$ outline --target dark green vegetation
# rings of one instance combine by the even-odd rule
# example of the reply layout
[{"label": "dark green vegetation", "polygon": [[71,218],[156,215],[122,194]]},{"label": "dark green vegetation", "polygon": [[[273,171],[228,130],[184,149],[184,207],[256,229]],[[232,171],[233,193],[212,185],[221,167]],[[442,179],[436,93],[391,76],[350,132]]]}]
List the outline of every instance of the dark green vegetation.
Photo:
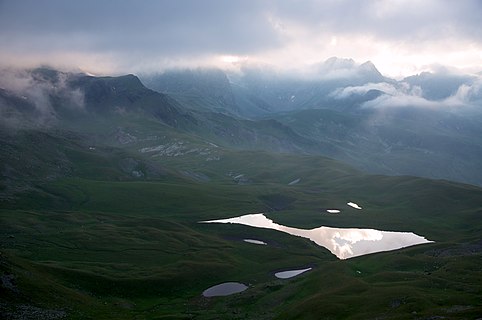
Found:
[{"label": "dark green vegetation", "polygon": [[[38,105],[28,97],[18,109],[18,97],[11,93],[1,93],[5,123],[1,132],[0,267],[1,275],[0,316],[6,319],[220,319],[368,319],[372,318],[393,319],[473,319],[482,314],[482,223],[482,189],[464,184],[406,176],[394,177],[366,174],[333,160],[307,153],[326,148],[307,138],[310,129],[297,126],[298,133],[274,120],[256,121],[234,118],[209,111],[190,111],[171,98],[146,89],[132,76],[116,78],[95,78],[78,75],[65,87],[85,93],[82,108],[76,109],[73,96],[65,93],[56,79],[60,74],[39,70],[36,77],[56,85],[56,92],[49,91],[51,114],[41,113],[45,121],[38,123]],[[198,224],[203,220],[226,218],[253,212],[263,212],[280,224],[305,228],[321,226],[354,227],[414,232],[436,243],[339,261],[325,249],[307,240],[274,231],[235,225]],[[200,295],[207,287],[227,281],[239,281],[251,286],[244,292],[230,297],[204,298]],[[308,266],[314,270],[290,280],[278,280],[273,276],[276,271]],[[323,111],[333,121],[350,122],[334,112]],[[245,238],[264,240],[267,247],[242,242]],[[324,214],[325,208],[341,208],[341,215]],[[364,209],[360,211],[345,206],[348,201],[359,203]]]}]

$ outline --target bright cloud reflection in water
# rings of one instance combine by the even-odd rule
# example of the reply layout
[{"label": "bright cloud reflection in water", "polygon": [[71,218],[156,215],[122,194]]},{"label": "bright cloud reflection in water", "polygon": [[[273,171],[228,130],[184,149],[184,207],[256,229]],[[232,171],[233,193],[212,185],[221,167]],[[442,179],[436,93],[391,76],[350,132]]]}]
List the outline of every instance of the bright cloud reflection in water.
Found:
[{"label": "bright cloud reflection in water", "polygon": [[322,227],[311,229],[300,229],[281,225],[274,222],[262,214],[250,214],[234,218],[206,221],[202,223],[228,223],[245,225],[259,228],[263,228],[277,230],[293,235],[310,239],[318,245],[327,248],[340,259],[345,259],[377,252],[393,250],[418,244],[429,243],[430,241],[416,234],[407,232],[397,232],[381,231],[373,229],[341,228]]}]

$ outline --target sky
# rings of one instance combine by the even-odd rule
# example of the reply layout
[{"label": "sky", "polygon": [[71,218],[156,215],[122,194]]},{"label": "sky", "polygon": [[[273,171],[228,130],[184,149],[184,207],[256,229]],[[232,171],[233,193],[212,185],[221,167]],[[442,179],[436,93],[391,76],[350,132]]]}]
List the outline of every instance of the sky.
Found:
[{"label": "sky", "polygon": [[44,65],[67,69],[77,69],[95,74],[115,74],[157,71],[175,67],[217,66],[223,68],[236,68],[243,64],[268,64],[280,69],[293,70],[307,68],[334,56],[353,59],[358,62],[372,61],[384,75],[397,78],[447,66],[467,72],[482,72],[482,1],[476,0],[280,0],[148,0],[141,1],[127,0],[0,0],[0,64],[13,67],[29,67]]}]

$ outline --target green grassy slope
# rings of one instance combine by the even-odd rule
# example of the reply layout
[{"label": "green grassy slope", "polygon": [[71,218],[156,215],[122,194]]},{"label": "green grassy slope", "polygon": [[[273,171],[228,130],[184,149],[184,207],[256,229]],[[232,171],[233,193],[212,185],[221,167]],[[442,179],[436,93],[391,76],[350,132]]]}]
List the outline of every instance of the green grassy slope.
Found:
[{"label": "green grassy slope", "polygon": [[[25,304],[65,313],[71,318],[159,318],[168,317],[210,319],[226,313],[228,318],[298,318],[317,319],[322,317],[360,319],[382,315],[388,318],[412,317],[414,311],[423,316],[469,317],[480,311],[480,248],[482,193],[477,187],[411,177],[390,177],[365,175],[326,158],[223,150],[218,161],[205,161],[201,166],[196,156],[156,159],[172,174],[166,179],[121,181],[113,177],[100,176],[94,179],[95,172],[103,172],[96,159],[73,157],[86,169],[82,177],[65,178],[41,184],[12,200],[1,204],[2,276],[13,275],[13,284],[17,292],[4,288],[6,308],[5,314],[10,314]],[[339,261],[326,250],[308,241],[274,231],[234,225],[199,225],[200,220],[230,217],[250,212],[267,212],[269,217],[282,224],[307,228],[321,226],[363,227],[415,232],[435,241],[433,244]],[[248,291],[233,297],[207,299],[200,296],[207,287],[225,281],[240,281],[251,285]],[[280,281],[273,277],[274,270],[313,266],[314,270],[297,279]],[[201,173],[210,179],[201,181],[177,174],[186,170]],[[263,239],[269,246],[258,246],[242,242],[243,238]],[[342,215],[328,215],[322,212],[328,207],[341,207]],[[347,200],[359,203],[365,208],[359,212],[345,206]],[[244,182],[234,179],[234,174],[245,174]],[[298,177],[301,181],[294,185],[287,185]]]}]

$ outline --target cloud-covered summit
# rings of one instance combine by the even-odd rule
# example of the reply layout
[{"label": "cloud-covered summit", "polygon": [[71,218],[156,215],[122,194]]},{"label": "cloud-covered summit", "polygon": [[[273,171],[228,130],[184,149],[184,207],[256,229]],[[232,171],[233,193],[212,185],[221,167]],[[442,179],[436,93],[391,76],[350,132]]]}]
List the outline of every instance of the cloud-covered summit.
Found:
[{"label": "cloud-covered summit", "polygon": [[[449,74],[443,74],[423,73],[397,82],[391,82],[367,83],[357,86],[348,86],[339,88],[333,91],[330,96],[337,100],[341,100],[349,98],[353,96],[360,96],[365,95],[369,92],[377,91],[379,93],[374,99],[364,102],[361,106],[365,108],[408,107],[442,109],[450,109],[455,110],[461,107],[476,107],[478,110],[482,100],[482,77],[472,77]],[[432,92],[436,85],[442,85],[440,91]]]}]

